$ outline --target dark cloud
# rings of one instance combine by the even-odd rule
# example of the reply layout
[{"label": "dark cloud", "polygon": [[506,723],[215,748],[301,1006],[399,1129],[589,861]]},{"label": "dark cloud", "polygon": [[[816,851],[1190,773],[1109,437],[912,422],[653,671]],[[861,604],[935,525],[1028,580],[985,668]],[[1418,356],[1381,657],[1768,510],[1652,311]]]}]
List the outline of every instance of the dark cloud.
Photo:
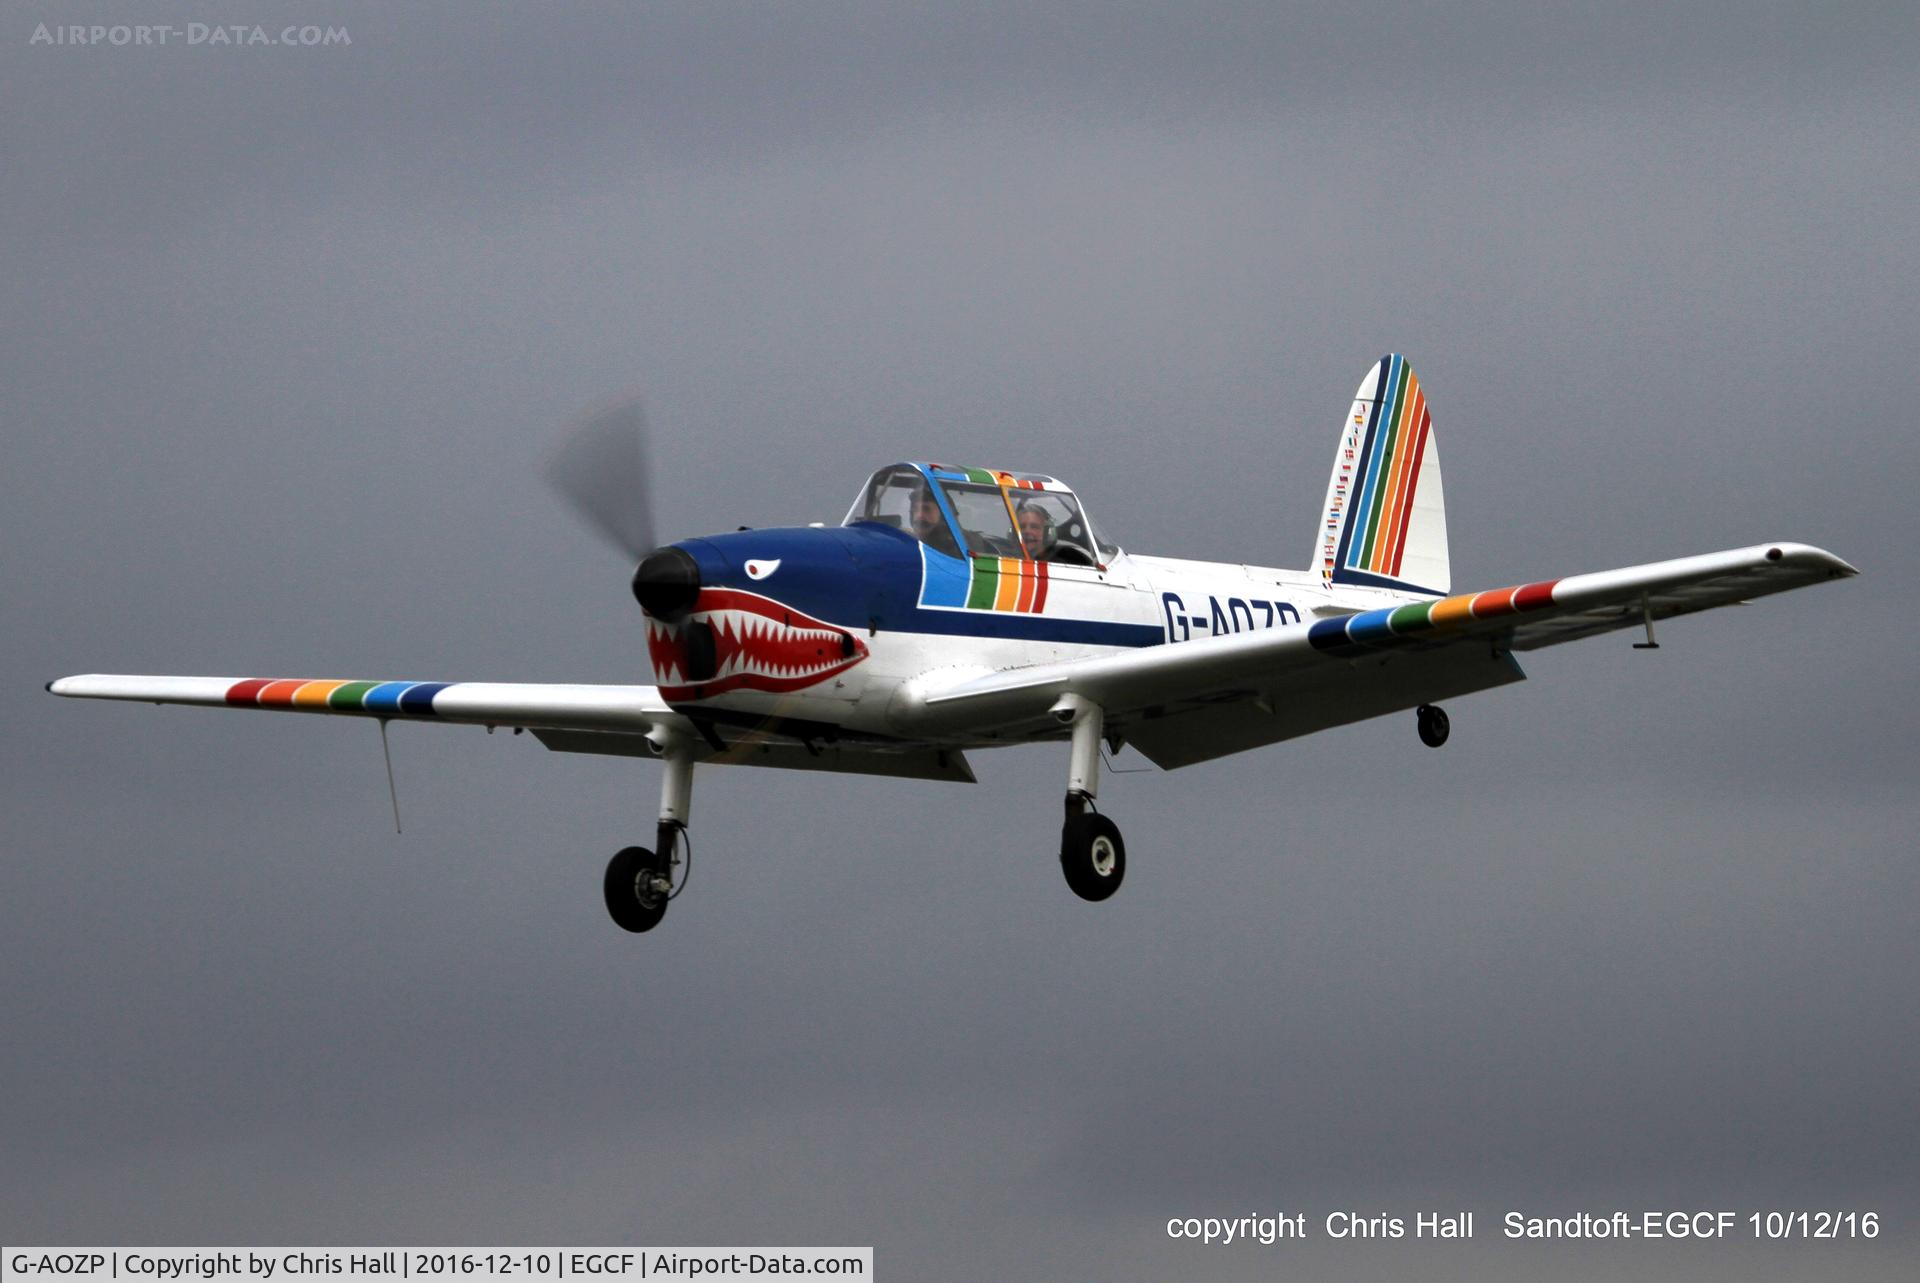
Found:
[{"label": "dark cloud", "polygon": [[[19,1240],[876,1242],[883,1267],[922,1276],[1604,1274],[1659,1267],[1741,1278],[1829,1272],[1840,1251],[1539,1252],[1495,1238],[1503,1207],[1857,1205],[1912,1219],[1915,730],[1899,588],[1916,577],[1904,371],[1916,315],[1911,26],[1901,11],[1758,5],[1544,14],[1532,7],[841,6],[262,11],[259,20],[345,24],[349,50],[42,49],[16,12],[0,47],[9,180],[0,190],[6,631],[4,1049],[7,1232]],[[696,792],[694,888],[661,933],[636,943],[602,921],[598,867],[654,810],[651,768],[548,754],[524,736],[395,728],[406,835],[394,837],[370,728],[53,701],[40,684],[66,671],[369,673],[628,681],[641,671],[625,571],[553,509],[535,469],[562,422],[626,387],[646,392],[669,533],[839,517],[863,473],[885,460],[945,452],[1059,473],[1136,550],[1300,565],[1340,409],[1371,358],[1408,351],[1434,400],[1458,583],[1504,583],[1782,537],[1834,548],[1863,578],[1670,625],[1657,655],[1605,639],[1527,657],[1532,682],[1458,703],[1447,751],[1429,754],[1396,719],[1104,790],[1135,857],[1124,894],[1096,910],[1066,894],[1049,853],[1064,761],[1041,749],[980,758],[978,788],[705,772]],[[1481,1239],[1449,1256],[1402,1244],[1213,1254],[1165,1240],[1169,1215],[1475,1206]],[[1849,1277],[1911,1273],[1910,1235],[1845,1253]]]}]

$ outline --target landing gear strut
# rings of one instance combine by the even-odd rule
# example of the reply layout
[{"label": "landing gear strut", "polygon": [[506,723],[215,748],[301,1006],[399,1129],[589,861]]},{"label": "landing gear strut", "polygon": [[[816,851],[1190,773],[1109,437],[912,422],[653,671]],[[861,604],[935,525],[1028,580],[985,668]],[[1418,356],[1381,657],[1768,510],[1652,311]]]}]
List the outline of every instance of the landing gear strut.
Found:
[{"label": "landing gear strut", "polygon": [[1434,705],[1422,705],[1417,710],[1417,724],[1419,737],[1423,743],[1430,747],[1438,748],[1447,741],[1450,731],[1450,719],[1443,709]]},{"label": "landing gear strut", "polygon": [[1085,900],[1098,901],[1108,898],[1119,888],[1125,874],[1125,847],[1117,824],[1090,808],[1097,792],[1103,713],[1100,707],[1074,694],[1063,696],[1051,713],[1053,717],[1072,726],[1070,769],[1060,852],[1061,869],[1071,890]]},{"label": "landing gear strut", "polygon": [[650,745],[663,760],[664,770],[655,850],[634,846],[614,854],[606,869],[603,894],[612,921],[628,932],[646,932],[661,922],[669,902],[677,893],[675,871],[682,863],[682,845],[689,815],[693,766],[693,744],[690,736],[659,729],[649,735]]}]

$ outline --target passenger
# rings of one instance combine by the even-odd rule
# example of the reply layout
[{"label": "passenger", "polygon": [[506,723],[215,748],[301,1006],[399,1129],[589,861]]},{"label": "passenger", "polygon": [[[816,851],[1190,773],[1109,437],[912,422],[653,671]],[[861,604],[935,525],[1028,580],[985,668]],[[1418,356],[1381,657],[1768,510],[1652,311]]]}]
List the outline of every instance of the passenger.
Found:
[{"label": "passenger", "polygon": [[1028,556],[1035,561],[1051,560],[1055,551],[1055,538],[1052,519],[1037,501],[1029,500],[1019,505],[1016,515],[1021,539]]}]

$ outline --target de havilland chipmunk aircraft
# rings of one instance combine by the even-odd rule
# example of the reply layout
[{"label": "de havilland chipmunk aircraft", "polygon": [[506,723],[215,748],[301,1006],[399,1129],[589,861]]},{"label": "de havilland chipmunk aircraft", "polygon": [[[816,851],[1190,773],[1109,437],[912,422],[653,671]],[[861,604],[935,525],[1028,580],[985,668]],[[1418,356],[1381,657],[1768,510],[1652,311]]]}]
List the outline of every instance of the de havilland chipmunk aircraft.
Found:
[{"label": "de havilland chipmunk aircraft", "polygon": [[1307,569],[1290,570],[1135,555],[1108,542],[1072,489],[1052,477],[935,462],[895,463],[869,477],[840,526],[740,530],[656,547],[647,515],[637,412],[618,410],[592,423],[555,457],[553,479],[632,560],[652,685],[602,685],[98,675],[62,677],[47,688],[62,696],[355,716],[471,724],[528,730],[553,751],[659,758],[664,768],[654,847],[621,849],[606,866],[603,895],[614,922],[636,933],[656,926],[681,887],[695,766],[728,764],[972,782],[968,750],[1049,741],[1066,745],[1067,775],[1059,857],[1069,888],[1088,901],[1110,897],[1125,875],[1125,847],[1115,822],[1095,809],[1103,747],[1129,745],[1166,770],[1394,712],[1415,709],[1419,739],[1437,748],[1450,728],[1439,701],[1523,680],[1515,653],[1619,629],[1644,629],[1651,648],[1655,621],[1857,573],[1818,547],[1779,542],[1467,593],[1452,592],[1440,464],[1424,390],[1401,355],[1387,355],[1368,371],[1342,424]]}]

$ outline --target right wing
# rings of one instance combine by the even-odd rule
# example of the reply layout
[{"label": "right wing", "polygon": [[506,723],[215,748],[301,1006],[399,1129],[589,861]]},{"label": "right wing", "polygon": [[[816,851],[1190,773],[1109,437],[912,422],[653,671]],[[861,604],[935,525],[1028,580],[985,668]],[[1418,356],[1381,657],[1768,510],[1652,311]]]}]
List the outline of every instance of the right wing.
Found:
[{"label": "right wing", "polygon": [[1775,543],[1373,610],[1280,628],[1144,648],[1122,654],[954,677],[916,687],[906,711],[915,729],[970,729],[1016,737],[1047,733],[1048,709],[1070,692],[1102,706],[1107,726],[1167,769],[1517,680],[1524,676],[1507,652],[1531,649],[1853,575],[1854,568],[1828,552],[1802,544]]}]

